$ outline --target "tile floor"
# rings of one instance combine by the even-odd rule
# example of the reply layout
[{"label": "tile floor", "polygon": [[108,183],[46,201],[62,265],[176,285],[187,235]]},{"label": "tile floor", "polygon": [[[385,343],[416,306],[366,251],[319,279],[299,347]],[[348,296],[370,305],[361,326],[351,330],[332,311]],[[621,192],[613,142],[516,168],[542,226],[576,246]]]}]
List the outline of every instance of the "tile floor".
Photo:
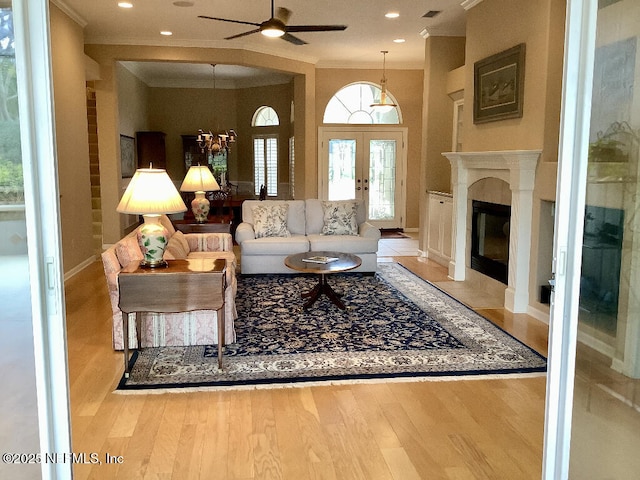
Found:
[{"label": "tile floor", "polygon": [[378,257],[380,258],[398,256],[419,256],[418,245],[418,234],[409,232],[404,234],[410,238],[384,238],[379,241]]},{"label": "tile floor", "polygon": [[[480,285],[467,281],[458,281],[445,280],[441,281],[431,281],[437,286],[457,299],[461,302],[473,308],[504,308],[504,295],[496,295],[496,292],[491,292],[487,291]],[[418,238],[418,233],[409,232],[405,233],[410,238],[384,238],[379,241],[378,258],[378,262],[395,261],[394,257],[420,257]],[[423,256],[418,259],[427,261]]]}]

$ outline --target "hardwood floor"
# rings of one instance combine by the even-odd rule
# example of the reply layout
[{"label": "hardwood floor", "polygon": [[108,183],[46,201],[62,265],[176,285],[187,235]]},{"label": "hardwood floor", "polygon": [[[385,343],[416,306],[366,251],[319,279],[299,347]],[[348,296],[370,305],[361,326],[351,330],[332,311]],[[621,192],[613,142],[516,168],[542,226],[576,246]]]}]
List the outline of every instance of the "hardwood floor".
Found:
[{"label": "hardwood floor", "polygon": [[[545,377],[480,380],[405,382],[234,391],[124,395],[113,393],[122,373],[122,353],[111,350],[111,311],[101,264],[97,262],[67,282],[66,293],[73,446],[74,452],[98,452],[102,465],[75,465],[75,479],[292,479],[364,479],[540,479],[542,456],[545,393]],[[500,308],[480,312],[541,353],[546,353],[546,325],[524,315],[510,315]],[[393,258],[430,281],[446,281],[446,269],[427,260],[407,255]],[[105,463],[106,455],[122,457],[122,463]]]}]

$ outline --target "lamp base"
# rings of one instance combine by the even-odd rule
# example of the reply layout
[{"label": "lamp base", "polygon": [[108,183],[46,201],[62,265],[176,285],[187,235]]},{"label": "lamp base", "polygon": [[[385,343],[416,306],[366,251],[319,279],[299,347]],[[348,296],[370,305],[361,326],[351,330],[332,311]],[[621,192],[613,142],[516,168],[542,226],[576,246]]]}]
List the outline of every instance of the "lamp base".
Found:
[{"label": "lamp base", "polygon": [[160,268],[167,268],[168,266],[168,262],[164,260],[155,263],[147,262],[143,260],[144,261],[141,261],[139,265],[140,267],[145,269]]},{"label": "lamp base", "polygon": [[164,251],[168,242],[168,232],[164,226],[160,223],[160,215],[143,215],[144,223],[140,228],[138,232],[138,240],[141,251],[143,255],[143,259],[141,263],[148,267],[153,268],[157,266],[163,266],[162,263],[166,263],[163,259]]},{"label": "lamp base", "polygon": [[205,192],[199,191],[195,193],[195,197],[191,204],[196,223],[206,223],[210,209],[210,204],[209,200],[205,196]]}]

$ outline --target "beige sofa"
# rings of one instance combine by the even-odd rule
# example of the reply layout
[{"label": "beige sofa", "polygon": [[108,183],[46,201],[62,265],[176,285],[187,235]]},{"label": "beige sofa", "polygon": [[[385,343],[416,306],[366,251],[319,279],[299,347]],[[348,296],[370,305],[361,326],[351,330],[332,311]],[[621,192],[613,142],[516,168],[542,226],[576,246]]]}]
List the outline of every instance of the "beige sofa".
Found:
[{"label": "beige sofa", "polygon": [[[225,342],[230,343],[235,342],[234,321],[237,317],[235,298],[237,289],[236,270],[236,260],[233,250],[233,240],[229,233],[185,234],[176,231],[168,218],[164,215],[161,220],[169,233],[169,241],[164,255],[164,259],[189,258],[224,258],[227,263],[226,275],[227,279],[227,288],[225,292]],[[197,311],[165,314],[145,313],[141,338],[142,347],[157,346],[206,345],[218,343],[217,313],[212,310]],[[117,277],[121,269],[132,261],[140,261],[143,257],[137,242],[137,229],[103,252],[102,257],[112,308],[112,338],[114,350],[123,350],[122,316],[118,306],[119,297]],[[129,338],[129,347],[137,348],[136,330],[130,327]],[[135,321],[133,314],[130,321]]]},{"label": "beige sofa", "polygon": [[[331,202],[335,205],[356,206],[352,234],[330,234],[326,232],[327,216],[326,204],[317,199],[280,201],[274,200],[245,200],[242,206],[242,222],[236,229],[235,238],[241,249],[241,274],[297,273],[284,265],[284,260],[288,255],[312,251],[335,251],[354,254],[362,258],[362,264],[353,272],[375,272],[377,268],[377,253],[380,230],[367,222],[364,202],[356,200]],[[267,236],[260,236],[256,231],[255,207],[271,208],[286,204],[286,231],[284,235],[277,232],[267,232]]]}]

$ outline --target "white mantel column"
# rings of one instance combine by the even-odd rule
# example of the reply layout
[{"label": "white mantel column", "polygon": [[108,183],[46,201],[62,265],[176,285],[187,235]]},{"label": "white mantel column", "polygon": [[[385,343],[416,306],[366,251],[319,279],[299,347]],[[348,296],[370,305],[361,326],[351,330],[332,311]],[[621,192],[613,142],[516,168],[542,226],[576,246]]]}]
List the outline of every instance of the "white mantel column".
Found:
[{"label": "white mantel column", "polygon": [[449,158],[452,168],[451,176],[452,178],[452,186],[453,206],[451,258],[448,269],[448,276],[455,281],[461,281],[465,280],[466,272],[466,261],[467,225],[466,221],[468,205],[468,179],[467,170],[461,167],[459,159]]},{"label": "white mantel column", "polygon": [[529,302],[529,287],[531,252],[531,244],[533,212],[533,192],[535,180],[535,171],[537,160],[537,155],[534,162],[522,162],[520,158],[507,158],[507,162],[519,162],[519,168],[510,168],[510,183],[512,195],[510,230],[508,286],[505,292],[505,308],[515,313],[526,313]]}]

